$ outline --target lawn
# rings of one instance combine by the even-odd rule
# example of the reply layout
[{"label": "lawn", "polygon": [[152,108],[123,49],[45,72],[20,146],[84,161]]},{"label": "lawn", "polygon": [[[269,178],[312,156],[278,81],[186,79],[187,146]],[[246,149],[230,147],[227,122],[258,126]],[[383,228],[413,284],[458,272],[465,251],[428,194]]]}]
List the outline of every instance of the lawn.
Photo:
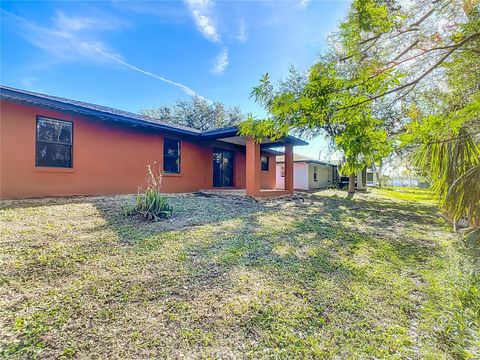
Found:
[{"label": "lawn", "polygon": [[0,309],[1,357],[52,358],[66,357],[89,358],[325,358],[462,358],[479,356],[479,278],[473,258],[468,256],[459,235],[453,233],[424,192],[409,192],[405,199],[397,189],[375,190],[348,198],[345,192],[331,190],[305,196],[304,201],[283,199],[256,202],[248,199],[193,196],[171,196],[175,214],[172,220],[146,224],[138,219],[121,215],[121,205],[132,200],[132,196],[63,198],[3,202],[0,217],[1,260]]}]

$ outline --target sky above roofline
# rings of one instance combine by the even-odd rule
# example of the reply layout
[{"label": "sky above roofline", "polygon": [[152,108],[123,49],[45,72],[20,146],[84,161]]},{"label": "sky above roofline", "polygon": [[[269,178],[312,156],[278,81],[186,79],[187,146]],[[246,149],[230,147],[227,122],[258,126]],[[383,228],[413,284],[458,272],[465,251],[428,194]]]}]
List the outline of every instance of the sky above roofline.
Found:
[{"label": "sky above roofline", "polygon": [[[290,64],[305,72],[325,47],[327,34],[336,28],[348,9],[349,1],[230,1],[189,0],[181,2],[155,1],[47,2],[1,1],[1,84],[103,105],[137,113],[142,108],[165,105],[192,95],[197,95],[211,101],[220,101],[232,106],[239,106],[243,112],[263,116],[264,112],[249,96],[251,90],[257,83],[263,73],[268,72],[275,79],[285,75]],[[320,147],[325,147],[325,140],[314,140],[304,153],[316,159]]]}]

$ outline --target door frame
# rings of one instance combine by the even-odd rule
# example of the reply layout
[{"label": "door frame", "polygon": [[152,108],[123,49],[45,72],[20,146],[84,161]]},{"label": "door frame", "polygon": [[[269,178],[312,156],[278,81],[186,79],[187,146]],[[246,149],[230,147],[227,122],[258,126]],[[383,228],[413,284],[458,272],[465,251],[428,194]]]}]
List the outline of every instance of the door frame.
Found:
[{"label": "door frame", "polygon": [[[218,148],[213,148],[212,153],[212,187],[219,188],[234,188],[235,186],[235,162],[236,158],[234,150]],[[218,152],[222,153],[222,165],[223,167],[223,152],[228,152],[232,154],[231,159],[232,159],[231,163],[232,181],[231,180],[232,184],[231,186],[225,186],[224,183],[224,176],[222,176],[222,184],[221,186],[215,186],[215,180],[214,182],[215,172],[215,168],[213,165],[214,160],[213,155],[213,154],[217,152]],[[222,167],[222,175],[223,175],[224,171]]]}]

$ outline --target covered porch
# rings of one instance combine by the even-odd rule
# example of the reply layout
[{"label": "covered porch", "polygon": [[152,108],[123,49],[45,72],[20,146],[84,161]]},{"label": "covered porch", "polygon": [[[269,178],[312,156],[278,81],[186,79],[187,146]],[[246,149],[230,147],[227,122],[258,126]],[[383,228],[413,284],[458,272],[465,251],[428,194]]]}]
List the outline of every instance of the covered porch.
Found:
[{"label": "covered porch", "polygon": [[[293,178],[294,174],[293,161],[293,150],[294,146],[303,145],[307,145],[308,143],[300,139],[290,136],[277,140],[264,139],[260,142],[256,142],[251,138],[238,135],[238,130],[235,126],[231,128],[214,130],[203,135],[210,140],[237,145],[245,149],[245,187],[233,189],[218,187],[201,191],[206,193],[238,196],[269,197],[293,194]],[[262,158],[265,158],[265,154],[270,154],[269,159],[273,160],[267,165],[273,171],[273,175],[276,175],[276,155],[284,155],[285,159],[285,165],[283,174],[284,178],[284,188],[280,189],[276,188],[275,182],[266,188],[262,184],[262,172],[266,163],[262,163]],[[283,148],[283,152],[273,149],[278,149]]]}]

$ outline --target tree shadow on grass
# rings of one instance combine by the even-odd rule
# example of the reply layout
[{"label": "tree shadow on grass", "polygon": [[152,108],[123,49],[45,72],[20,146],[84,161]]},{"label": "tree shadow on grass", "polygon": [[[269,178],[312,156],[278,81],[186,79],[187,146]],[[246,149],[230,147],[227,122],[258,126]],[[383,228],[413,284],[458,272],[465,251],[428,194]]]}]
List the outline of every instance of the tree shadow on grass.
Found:
[{"label": "tree shadow on grass", "polygon": [[[112,199],[86,199],[105,222],[82,229],[89,238],[76,249],[85,259],[83,263],[65,262],[70,271],[42,275],[56,277],[58,297],[51,301],[63,312],[71,312],[78,318],[77,323],[121,329],[115,336],[131,343],[132,324],[123,322],[132,304],[139,317],[129,319],[147,333],[143,317],[156,316],[156,321],[178,337],[184,330],[200,330],[217,338],[223,330],[231,335],[219,340],[227,343],[230,336],[256,342],[258,348],[267,338],[280,348],[290,344],[276,332],[310,333],[323,326],[323,321],[334,315],[335,296],[346,298],[354,305],[350,308],[352,324],[361,320],[362,305],[374,306],[357,297],[352,286],[377,287],[384,292],[388,291],[395,276],[407,271],[415,272],[428,257],[437,255],[439,249],[410,239],[399,239],[393,229],[399,223],[407,227],[413,224],[433,228],[437,222],[429,207],[372,200],[367,201],[313,197],[304,203],[275,201],[259,203],[244,199],[236,203],[231,199],[182,197],[170,199],[183,222],[148,223],[120,215],[120,207],[128,198]],[[297,312],[296,301],[308,307],[307,319],[292,323],[280,316],[282,306],[290,312]],[[230,304],[240,301],[241,296],[246,296],[250,302],[260,301],[239,313],[229,314],[228,325],[222,322]],[[386,234],[381,238],[369,227],[356,229],[348,224],[350,218],[385,228]],[[103,232],[115,233],[117,240],[93,246]],[[89,307],[79,312],[69,303],[78,298]],[[157,350],[164,346],[168,338],[160,336],[150,346]],[[200,338],[192,340],[198,352],[208,347]],[[73,199],[61,200],[57,199],[46,206],[71,204]],[[326,283],[336,284],[334,293],[321,292]],[[386,277],[378,275],[373,266],[385,265]],[[99,336],[99,344],[108,347],[108,339]],[[238,273],[247,273],[246,280],[239,280]],[[85,199],[74,199],[72,203],[84,203]],[[269,339],[270,334],[277,335],[278,341]],[[178,340],[177,347],[189,348]],[[33,301],[43,304],[41,296]],[[110,312],[118,315],[105,318]],[[292,338],[301,343],[302,337]],[[118,242],[133,246],[119,246]],[[281,307],[274,307],[276,300]],[[17,302],[11,309],[20,306]],[[320,319],[317,323],[309,319]]]}]

